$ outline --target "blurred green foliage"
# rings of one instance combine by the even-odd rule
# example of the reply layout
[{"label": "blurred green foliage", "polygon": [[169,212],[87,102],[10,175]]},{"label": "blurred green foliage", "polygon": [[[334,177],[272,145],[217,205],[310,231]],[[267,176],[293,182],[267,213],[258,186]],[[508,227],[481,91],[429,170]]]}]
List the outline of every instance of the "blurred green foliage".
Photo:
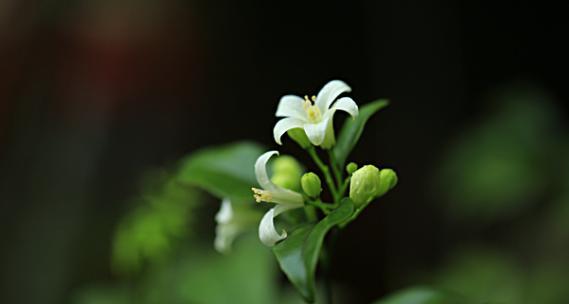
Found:
[{"label": "blurred green foliage", "polygon": [[374,302],[374,304],[460,304],[466,304],[470,303],[459,297],[428,287],[414,287],[398,291],[388,296],[381,300]]},{"label": "blurred green foliage", "polygon": [[218,147],[202,149],[188,156],[182,160],[178,174],[177,179],[181,183],[198,187],[219,198],[219,199],[228,198],[234,203],[248,203],[252,201],[251,187],[257,184],[254,172],[254,164],[257,158],[265,150],[259,145],[248,142],[239,142]]},{"label": "blurred green foliage", "polygon": [[438,270],[438,274],[435,274],[435,286],[443,290],[448,290],[463,295],[468,298],[477,300],[478,303],[524,303],[524,274],[513,258],[504,254],[487,250],[475,249],[466,249],[450,257],[445,266]]},{"label": "blurred green foliage", "polygon": [[542,194],[549,182],[550,172],[549,160],[555,156],[560,134],[555,134],[560,121],[549,97],[539,89],[524,87],[513,87],[498,93],[493,97],[495,107],[488,112],[475,126],[459,134],[459,139],[448,150],[437,179],[439,192],[446,197],[444,208],[451,216],[462,220],[466,219],[478,221],[495,221],[521,212]]},{"label": "blurred green foliage", "polygon": [[200,195],[197,190],[181,184],[173,177],[163,175],[147,183],[144,189],[145,193],[137,200],[138,204],[118,225],[113,241],[112,267],[115,272],[121,274],[130,274],[139,272],[146,261],[163,261],[174,248],[176,240],[180,240],[190,232],[189,225],[192,219],[191,212],[199,203]]},{"label": "blurred green foliage", "polygon": [[564,304],[569,298],[566,277],[569,272],[569,261],[566,254],[569,249],[569,138],[550,97],[542,91],[532,87],[514,86],[494,94],[494,108],[489,111],[483,120],[469,130],[460,133],[460,138],[448,151],[437,177],[439,193],[444,196],[442,209],[453,223],[459,222],[462,229],[490,229],[493,236],[508,242],[492,242],[477,240],[483,246],[474,248],[459,244],[450,250],[442,266],[433,270],[429,280],[435,288],[452,291],[483,303],[524,304]]},{"label": "blurred green foliage", "polygon": [[214,251],[210,243],[194,242],[180,248],[173,258],[162,264],[149,267],[147,271],[131,284],[120,283],[115,286],[85,288],[77,293],[73,299],[74,304],[126,304],[135,303],[139,304],[186,303],[246,303],[257,304],[271,303],[276,296],[276,282],[274,262],[270,250],[265,247],[253,236],[250,235],[237,245],[231,255],[221,255]]}]

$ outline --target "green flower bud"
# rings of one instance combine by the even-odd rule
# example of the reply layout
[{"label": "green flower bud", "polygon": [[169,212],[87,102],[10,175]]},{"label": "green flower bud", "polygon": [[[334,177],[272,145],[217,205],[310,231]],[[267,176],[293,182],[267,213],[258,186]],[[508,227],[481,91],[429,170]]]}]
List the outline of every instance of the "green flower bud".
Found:
[{"label": "green flower bud", "polygon": [[298,144],[304,149],[311,147],[311,144],[305,132],[302,128],[295,128],[287,131],[288,136]]},{"label": "green flower bud", "polygon": [[379,190],[380,184],[380,180],[379,169],[372,165],[366,165],[354,172],[351,176],[349,197],[354,203],[356,207],[362,206],[368,203],[375,198]]},{"label": "green flower bud", "polygon": [[398,181],[398,178],[394,170],[390,169],[382,169],[379,173],[379,177],[380,181],[377,196],[382,196],[396,185]]},{"label": "green flower bud", "polygon": [[310,197],[314,198],[319,196],[322,190],[320,178],[316,174],[312,172],[307,172],[309,173],[304,174],[301,179],[301,185],[304,192],[306,194]]},{"label": "green flower bud", "polygon": [[301,165],[291,156],[284,155],[275,159],[272,164],[272,168],[273,174],[270,180],[275,184],[281,187],[296,191],[300,190],[300,179],[303,171]]},{"label": "green flower bud", "polygon": [[352,174],[358,169],[358,165],[356,163],[352,162],[350,162],[346,167],[346,169],[347,173],[351,175]]},{"label": "green flower bud", "polygon": [[301,166],[297,160],[293,157],[288,155],[283,155],[276,158],[272,163],[272,170],[274,175],[287,174],[292,175],[296,175],[300,178],[303,171]]}]

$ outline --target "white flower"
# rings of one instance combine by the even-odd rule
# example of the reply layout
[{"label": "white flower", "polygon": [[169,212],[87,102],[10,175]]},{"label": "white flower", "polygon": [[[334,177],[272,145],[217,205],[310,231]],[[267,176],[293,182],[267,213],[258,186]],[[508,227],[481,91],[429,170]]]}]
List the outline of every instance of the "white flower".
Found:
[{"label": "white flower", "polygon": [[228,199],[223,199],[220,209],[216,215],[215,220],[217,224],[216,229],[216,236],[214,242],[214,247],[217,251],[222,252],[226,252],[230,250],[233,241],[241,230],[238,224],[234,220],[234,212],[231,203]]},{"label": "white flower", "polygon": [[345,83],[339,80],[332,80],[323,87],[318,94],[310,99],[306,96],[303,98],[293,95],[286,95],[282,97],[279,103],[276,114],[277,117],[285,117],[278,121],[275,126],[273,131],[274,139],[278,144],[282,144],[281,139],[282,135],[291,129],[298,128],[304,129],[305,133],[312,144],[326,148],[330,148],[335,142],[333,127],[333,116],[336,110],[342,110],[348,113],[353,117],[358,116],[358,106],[351,97],[343,97],[334,102],[339,95],[346,92],[350,92],[351,88]]},{"label": "white flower", "polygon": [[215,220],[217,224],[216,229],[216,236],[214,242],[214,248],[221,253],[225,253],[231,251],[232,244],[236,237],[252,229],[260,217],[260,213],[245,205],[234,204],[227,198],[222,201],[221,207],[215,217]]},{"label": "white flower", "polygon": [[269,159],[274,155],[278,155],[278,151],[269,151],[260,156],[257,160],[255,166],[255,172],[258,183],[263,189],[252,188],[256,202],[263,202],[276,203],[277,205],[269,210],[263,217],[259,225],[259,238],[266,246],[272,246],[277,242],[287,237],[287,232],[283,230],[278,234],[274,224],[274,218],[280,214],[288,210],[299,208],[304,206],[303,198],[301,194],[278,186],[271,182],[268,176],[266,165]]}]

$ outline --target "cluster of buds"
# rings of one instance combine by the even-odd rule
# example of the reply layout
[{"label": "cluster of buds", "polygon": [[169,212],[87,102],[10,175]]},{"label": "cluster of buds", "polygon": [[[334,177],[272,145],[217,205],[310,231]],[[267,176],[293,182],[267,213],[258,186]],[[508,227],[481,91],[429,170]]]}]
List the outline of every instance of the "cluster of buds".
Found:
[{"label": "cluster of buds", "polygon": [[384,169],[380,170],[376,167],[372,165],[366,165],[356,171],[351,175],[349,197],[354,203],[356,207],[365,206],[374,199],[383,195],[397,184],[398,179],[396,173],[391,169]]}]

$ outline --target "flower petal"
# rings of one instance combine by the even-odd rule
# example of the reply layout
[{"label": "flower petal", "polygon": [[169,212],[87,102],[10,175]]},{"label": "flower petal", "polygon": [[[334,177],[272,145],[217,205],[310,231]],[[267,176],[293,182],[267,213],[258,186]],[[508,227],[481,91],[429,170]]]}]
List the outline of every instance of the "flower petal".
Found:
[{"label": "flower petal", "polygon": [[345,92],[350,92],[351,88],[347,84],[342,81],[338,80],[333,80],[329,82],[321,89],[316,98],[316,104],[319,108],[322,113],[325,113],[329,108],[333,101],[341,94]]},{"label": "flower petal", "polygon": [[275,141],[276,142],[280,145],[282,145],[281,139],[282,135],[288,131],[288,130],[296,128],[302,128],[304,124],[304,122],[298,119],[294,118],[283,118],[276,123],[274,129],[273,128],[273,133]]},{"label": "flower petal", "polygon": [[233,242],[240,232],[240,229],[236,225],[230,224],[218,224],[216,227],[216,236],[214,240],[214,247],[218,252],[223,253],[230,252]]},{"label": "flower petal", "polygon": [[348,113],[353,117],[356,117],[358,114],[358,107],[354,100],[352,98],[348,97],[343,97],[339,99],[338,99],[330,109],[327,113],[329,115],[333,115],[336,110],[340,110],[344,111]]},{"label": "flower petal", "polygon": [[221,206],[219,210],[215,216],[215,220],[218,224],[223,223],[227,223],[233,218],[234,214],[233,209],[231,203],[229,199],[225,198],[222,202]]},{"label": "flower petal", "polygon": [[306,120],[307,118],[306,113],[303,107],[304,103],[304,99],[298,96],[292,95],[284,95],[280,100],[276,113],[276,117],[290,117],[302,120]]},{"label": "flower petal", "polygon": [[260,186],[264,189],[268,190],[272,190],[277,189],[277,186],[272,183],[269,178],[266,168],[267,163],[270,158],[274,155],[278,155],[280,153],[274,150],[273,151],[269,151],[261,155],[257,160],[255,164],[255,172],[257,180]]},{"label": "flower petal", "polygon": [[274,223],[274,218],[280,214],[286,211],[295,208],[288,206],[278,205],[275,207],[270,209],[263,217],[259,225],[259,237],[262,243],[268,246],[274,246],[277,242],[286,238],[288,233],[284,230],[279,234],[276,229]]},{"label": "flower petal", "polygon": [[314,124],[306,124],[304,125],[304,129],[311,143],[318,146],[319,145],[323,143],[326,133],[327,126],[329,119],[329,117],[324,117],[324,119],[318,123]]}]

